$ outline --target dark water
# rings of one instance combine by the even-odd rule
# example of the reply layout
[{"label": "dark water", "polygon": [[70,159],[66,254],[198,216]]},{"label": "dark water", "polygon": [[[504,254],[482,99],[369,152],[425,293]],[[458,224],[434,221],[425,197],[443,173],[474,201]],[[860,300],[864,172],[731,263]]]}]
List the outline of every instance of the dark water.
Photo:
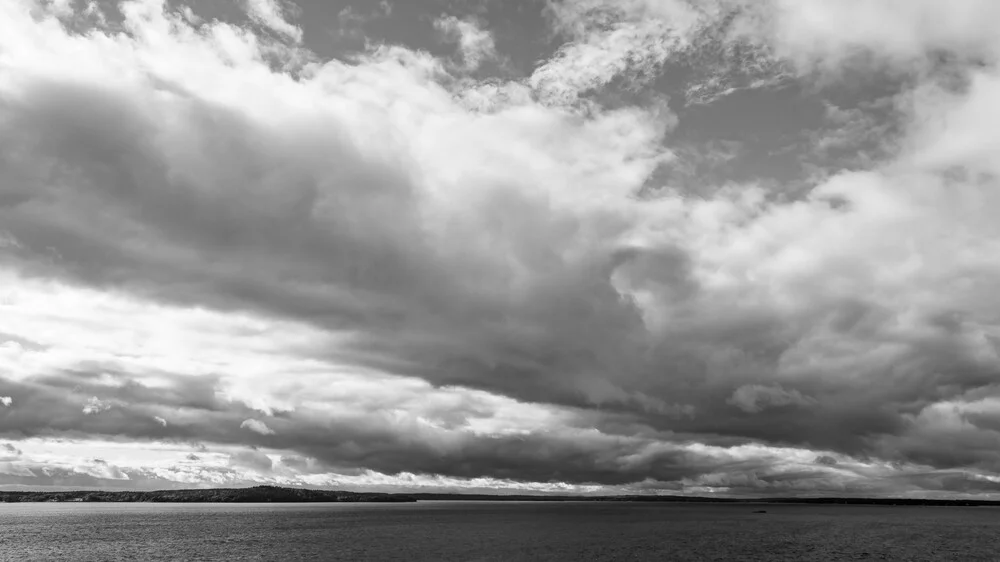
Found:
[{"label": "dark water", "polygon": [[[790,560],[1000,560],[1000,509],[930,507],[593,503],[424,502],[409,504],[0,504],[0,561],[45,560],[100,561],[131,560],[395,560],[472,561],[523,560]],[[766,508],[767,514],[751,513]]]}]

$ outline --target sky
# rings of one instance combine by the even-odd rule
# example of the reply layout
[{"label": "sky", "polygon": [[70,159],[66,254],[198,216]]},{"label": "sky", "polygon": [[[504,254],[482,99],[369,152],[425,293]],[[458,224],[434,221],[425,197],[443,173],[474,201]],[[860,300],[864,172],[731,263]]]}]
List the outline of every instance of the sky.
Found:
[{"label": "sky", "polygon": [[1000,3],[993,0],[497,0],[6,0],[0,3],[0,489],[161,489],[268,484],[356,490],[775,496],[1000,497],[1000,61]]}]

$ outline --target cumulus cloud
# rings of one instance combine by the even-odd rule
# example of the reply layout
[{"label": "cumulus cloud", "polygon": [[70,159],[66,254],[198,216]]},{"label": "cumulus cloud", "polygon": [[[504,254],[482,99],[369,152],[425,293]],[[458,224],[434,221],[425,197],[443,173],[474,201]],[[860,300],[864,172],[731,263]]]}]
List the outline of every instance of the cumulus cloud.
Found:
[{"label": "cumulus cloud", "polygon": [[773,25],[774,38],[780,54],[802,63],[816,64],[832,69],[848,62],[861,49],[890,63],[905,64],[924,61],[938,53],[949,53],[972,59],[984,58],[995,62],[1000,49],[1000,40],[983,20],[1000,15],[1000,7],[988,0],[964,0],[952,3],[944,3],[931,0],[877,2],[873,3],[855,0],[833,4],[817,0],[798,2],[774,0],[760,4],[758,13]]},{"label": "cumulus cloud", "polygon": [[95,478],[107,480],[130,480],[129,475],[123,471],[120,467],[110,464],[105,460],[99,458],[95,458],[76,466],[76,472],[92,476]]},{"label": "cumulus cloud", "polygon": [[13,402],[13,401],[12,397],[6,396],[0,396],[0,405],[5,406],[3,407],[8,407],[12,406]]},{"label": "cumulus cloud", "polygon": [[[3,428],[27,439],[71,433],[90,436],[103,450],[92,454],[63,442],[59,459],[34,443],[2,470],[12,478],[108,485],[127,479],[141,485],[267,481],[337,485],[613,489],[743,493],[875,493],[988,491],[1000,466],[996,379],[1000,375],[997,222],[999,46],[977,10],[993,10],[987,2],[899,2],[883,34],[884,4],[800,2],[553,2],[550,23],[562,44],[523,78],[472,81],[466,72],[499,53],[501,41],[471,16],[440,18],[436,28],[457,42],[465,65],[460,69],[422,50],[386,43],[345,61],[304,55],[306,39],[277,3],[260,0],[245,4],[258,29],[192,16],[191,10],[148,1],[121,4],[121,28],[87,24],[88,34],[69,30],[66,9],[38,11],[30,0],[0,4],[0,284],[18,290],[0,303],[8,334],[0,334],[0,383],[24,408],[0,408]],[[694,143],[677,147],[675,135],[694,135],[691,115],[655,87],[670,68],[693,72],[679,90],[702,113],[743,92],[793,81],[818,107],[809,140],[823,173],[791,185],[707,174],[698,189],[659,178]],[[835,90],[843,75],[891,75],[878,95]],[[741,158],[745,146],[722,138],[706,166]],[[160,443],[202,443],[214,452],[166,451]],[[115,448],[123,440],[151,456],[139,462]],[[892,131],[892,146],[874,146],[873,130]],[[870,149],[870,157],[846,160],[852,146]]]}]

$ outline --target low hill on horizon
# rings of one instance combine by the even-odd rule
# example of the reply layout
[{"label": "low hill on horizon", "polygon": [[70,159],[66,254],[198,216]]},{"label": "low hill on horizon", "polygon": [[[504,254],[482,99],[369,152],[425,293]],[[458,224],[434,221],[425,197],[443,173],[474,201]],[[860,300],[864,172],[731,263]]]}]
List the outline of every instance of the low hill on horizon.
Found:
[{"label": "low hill on horizon", "polygon": [[415,502],[413,497],[403,494],[396,494],[319,490],[302,488],[291,488],[272,486],[255,486],[247,488],[228,488],[140,491],[0,491],[0,502],[161,502],[184,503],[279,503],[332,502]]}]

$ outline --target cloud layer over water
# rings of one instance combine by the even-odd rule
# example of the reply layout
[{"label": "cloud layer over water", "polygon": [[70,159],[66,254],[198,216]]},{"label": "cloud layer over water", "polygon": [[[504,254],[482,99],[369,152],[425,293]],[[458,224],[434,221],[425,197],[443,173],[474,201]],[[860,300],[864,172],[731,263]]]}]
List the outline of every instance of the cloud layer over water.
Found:
[{"label": "cloud layer over water", "polygon": [[[182,6],[147,0],[117,5],[13,0],[0,5],[0,485],[156,487],[268,482],[344,487],[711,492],[769,494],[992,494],[1000,484],[1000,300],[994,290],[1000,280],[1000,109],[999,41],[985,14],[999,10],[993,2],[740,2],[561,0],[538,12],[558,45],[520,76],[490,26],[491,1],[471,13],[429,11],[448,56],[389,41],[327,60],[317,55],[289,5],[256,0],[230,21],[203,17]],[[752,119],[760,96],[794,96],[821,108],[792,127],[808,133],[785,141],[779,124]],[[778,156],[753,152],[758,143],[785,142],[810,168],[778,171]]]}]

